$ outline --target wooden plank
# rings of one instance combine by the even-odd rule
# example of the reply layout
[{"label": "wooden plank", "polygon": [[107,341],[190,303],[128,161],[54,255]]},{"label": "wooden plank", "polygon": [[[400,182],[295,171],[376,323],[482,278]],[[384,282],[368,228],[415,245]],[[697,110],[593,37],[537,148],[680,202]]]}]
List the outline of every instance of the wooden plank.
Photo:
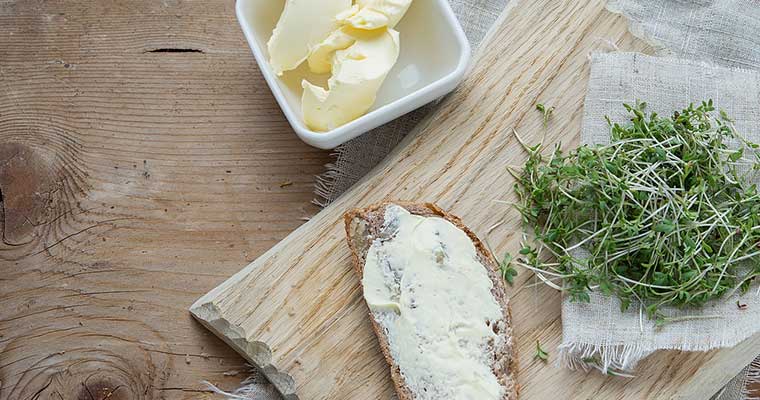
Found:
[{"label": "wooden plank", "polygon": [[[471,75],[403,144],[362,182],[242,271],[195,303],[190,312],[265,372],[290,399],[386,399],[392,392],[388,371],[372,333],[360,293],[359,280],[351,270],[341,216],[345,210],[387,199],[434,202],[458,215],[499,253],[519,249],[519,218],[514,210],[494,200],[513,199],[513,182],[506,170],[506,165],[519,165],[526,159],[509,130],[516,128],[528,141],[538,141],[544,132],[540,115],[533,107],[538,102],[557,107],[548,132],[548,143],[561,142],[567,147],[578,145],[584,94],[588,78],[587,54],[614,44],[620,49],[646,51],[647,47],[628,33],[625,20],[604,10],[604,1],[513,1],[513,7],[497,26],[477,57]],[[638,378],[630,380],[558,369],[532,359],[536,339],[553,352],[560,340],[560,294],[534,282],[528,273],[522,272],[512,290],[513,313],[519,354],[520,376],[524,399],[578,399],[707,398],[752,359],[749,350],[760,347],[759,337],[730,350],[701,353],[660,352],[641,363]],[[503,218],[505,223],[486,236],[487,228]]]},{"label": "wooden plank", "polygon": [[225,0],[39,1],[0,1],[0,229],[4,241],[0,245],[0,399],[183,399],[212,398],[200,380],[209,380],[230,391],[249,373],[244,360],[186,314],[188,305],[284,237],[318,209],[311,204],[314,176],[322,171],[329,154],[303,145],[291,131],[258,71],[234,17],[234,2]]}]

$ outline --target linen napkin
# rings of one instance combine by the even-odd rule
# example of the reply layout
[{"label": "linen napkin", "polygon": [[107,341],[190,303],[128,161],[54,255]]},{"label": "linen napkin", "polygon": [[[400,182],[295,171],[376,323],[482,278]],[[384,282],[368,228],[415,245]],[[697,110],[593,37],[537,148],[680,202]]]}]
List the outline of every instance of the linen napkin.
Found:
[{"label": "linen napkin", "polygon": [[[760,1],[756,0],[609,0],[607,10],[624,15],[629,20],[631,32],[646,41],[654,47],[659,55],[669,55],[684,58],[708,61],[723,66],[760,70]],[[760,355],[755,362],[736,377],[716,399],[721,400],[760,399],[760,393],[746,393],[748,382],[760,382]]]},{"label": "linen napkin", "polygon": [[[638,307],[632,307],[626,312],[620,312],[620,301],[616,298],[592,293],[590,303],[581,303],[564,300],[562,307],[563,339],[560,349],[560,364],[571,368],[590,367],[584,360],[594,359],[597,367],[605,371],[630,372],[641,359],[658,349],[671,349],[689,351],[704,351],[716,348],[733,346],[760,330],[760,288],[754,287],[743,297],[737,294],[711,303],[700,309],[665,308],[662,312],[670,317],[701,316],[706,318],[683,321],[656,328],[654,322],[643,316]],[[609,126],[604,116],[609,116],[613,122],[624,122],[628,118],[621,104],[633,104],[637,100],[646,100],[649,110],[666,116],[690,103],[710,99],[735,119],[735,128],[750,141],[760,143],[760,72],[753,70],[718,66],[704,62],[664,57],[653,57],[635,53],[592,54],[590,81],[584,105],[584,114],[581,140],[583,144],[609,144]],[[746,304],[746,308],[737,307],[737,301]]]}]

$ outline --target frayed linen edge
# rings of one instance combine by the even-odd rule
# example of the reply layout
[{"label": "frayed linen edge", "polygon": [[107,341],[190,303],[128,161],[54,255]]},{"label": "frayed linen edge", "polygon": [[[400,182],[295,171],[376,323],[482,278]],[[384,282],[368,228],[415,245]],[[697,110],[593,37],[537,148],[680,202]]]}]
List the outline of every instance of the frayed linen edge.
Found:
[{"label": "frayed linen edge", "polygon": [[760,395],[757,391],[749,392],[749,386],[754,384],[755,385],[760,384],[760,355],[750,365],[747,374],[744,379],[742,383],[741,393],[742,399],[747,400],[760,400]]},{"label": "frayed linen edge", "polygon": [[[638,362],[655,351],[662,350],[673,350],[702,352],[718,348],[733,347],[745,338],[741,338],[737,340],[720,340],[701,343],[683,343],[683,344],[658,347],[644,346],[636,344],[614,345],[604,345],[585,343],[562,343],[559,347],[558,367],[564,368],[588,371],[595,368],[605,374],[633,377],[633,372]],[[760,380],[760,370],[755,370],[751,379],[748,375],[748,379]],[[760,369],[760,359],[752,363]]]},{"label": "frayed linen edge", "polygon": [[271,399],[271,392],[263,388],[263,384],[268,386],[272,384],[256,381],[251,376],[241,382],[240,387],[233,392],[224,391],[208,381],[201,381],[210,391],[223,397],[228,400],[262,400]]},{"label": "frayed linen edge", "polygon": [[340,174],[340,170],[337,165],[337,161],[343,154],[345,150],[343,145],[340,145],[330,153],[330,158],[335,160],[324,165],[325,171],[318,175],[316,175],[314,186],[314,193],[316,198],[312,200],[312,203],[323,209],[334,200],[334,193],[338,175]]},{"label": "frayed linen edge", "polygon": [[[213,384],[209,382],[204,380],[205,381],[201,381],[210,391],[214,393],[224,397],[225,399],[234,400],[249,400],[249,398],[244,396],[235,394],[236,393],[227,392],[219,388]],[[236,392],[240,391],[247,390],[249,385],[254,385],[252,384],[241,386],[241,388],[237,389]]]},{"label": "frayed linen edge", "polygon": [[618,6],[618,0],[610,0],[607,2],[606,9],[611,13],[623,16],[628,22],[628,30],[631,34],[647,43],[649,45],[655,50],[656,55],[673,57],[675,54],[663,44],[650,35],[646,33],[642,23],[631,18],[623,9]]},{"label": "frayed linen edge", "polygon": [[563,343],[559,348],[559,358],[558,363],[561,368],[567,368],[573,370],[583,370],[587,372],[592,369],[596,369],[606,374],[629,375],[639,361],[654,351],[654,349],[638,345],[615,345],[611,346],[597,345],[585,343]]}]

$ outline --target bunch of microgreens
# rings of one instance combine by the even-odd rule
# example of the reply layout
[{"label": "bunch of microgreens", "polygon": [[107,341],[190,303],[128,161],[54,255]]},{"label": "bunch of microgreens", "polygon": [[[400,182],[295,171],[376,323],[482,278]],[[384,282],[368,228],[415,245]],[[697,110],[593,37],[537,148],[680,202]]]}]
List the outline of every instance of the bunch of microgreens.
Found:
[{"label": "bunch of microgreens", "polygon": [[546,283],[565,292],[575,301],[588,301],[591,290],[620,297],[623,312],[635,301],[644,305],[648,316],[660,323],[668,322],[658,311],[662,306],[698,306],[739,289],[745,291],[760,272],[760,196],[755,185],[749,183],[753,171],[760,170],[759,146],[744,139],[736,131],[729,117],[722,110],[719,117],[713,117],[714,105],[711,100],[696,107],[692,105],[669,118],[645,113],[645,103],[625,107],[630,114],[630,124],[611,124],[611,145],[582,146],[564,155],[559,145],[547,156],[542,155],[543,145],[528,146],[517,136],[529,156],[522,171],[510,170],[516,179],[517,207],[522,216],[526,241],[516,258],[507,256],[501,266],[503,276],[510,281],[516,273],[513,266],[518,265],[532,270]]}]

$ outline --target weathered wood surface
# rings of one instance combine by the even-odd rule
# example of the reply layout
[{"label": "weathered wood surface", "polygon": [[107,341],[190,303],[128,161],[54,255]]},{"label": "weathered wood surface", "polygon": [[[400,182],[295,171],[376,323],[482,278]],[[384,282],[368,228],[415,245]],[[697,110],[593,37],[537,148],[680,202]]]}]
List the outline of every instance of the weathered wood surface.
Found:
[{"label": "weathered wood surface", "polygon": [[[584,94],[588,77],[588,53],[614,44],[622,50],[648,50],[628,33],[625,20],[604,10],[604,1],[546,0],[513,0],[513,6],[476,58],[472,74],[411,137],[365,179],[337,201],[245,269],[195,303],[191,310],[195,316],[268,374],[289,399],[387,399],[392,391],[387,367],[379,351],[360,293],[359,280],[351,269],[341,215],[345,210],[386,199],[434,201],[459,216],[499,252],[519,249],[519,223],[516,211],[493,200],[513,200],[512,181],[505,166],[518,165],[526,159],[510,130],[515,127],[529,142],[539,141],[543,131],[540,115],[533,107],[539,102],[557,107],[546,140],[570,146],[578,144]],[[523,388],[523,399],[707,399],[760,352],[760,335],[732,349],[705,353],[662,352],[644,361],[633,380],[556,369],[533,359],[536,339],[553,352],[560,340],[560,294],[539,284],[525,272],[520,274],[512,291],[513,314],[519,353],[519,381]],[[489,227],[504,217],[504,223],[486,236]]]},{"label": "weathered wood surface", "polygon": [[0,0],[0,232],[0,400],[44,399],[184,399],[211,398],[200,381],[204,379],[233,390],[248,373],[243,359],[188,315],[187,306],[293,230],[318,209],[311,205],[314,175],[320,173],[329,155],[302,144],[291,131],[258,71],[237,24],[232,0],[116,0],[82,1]]}]

